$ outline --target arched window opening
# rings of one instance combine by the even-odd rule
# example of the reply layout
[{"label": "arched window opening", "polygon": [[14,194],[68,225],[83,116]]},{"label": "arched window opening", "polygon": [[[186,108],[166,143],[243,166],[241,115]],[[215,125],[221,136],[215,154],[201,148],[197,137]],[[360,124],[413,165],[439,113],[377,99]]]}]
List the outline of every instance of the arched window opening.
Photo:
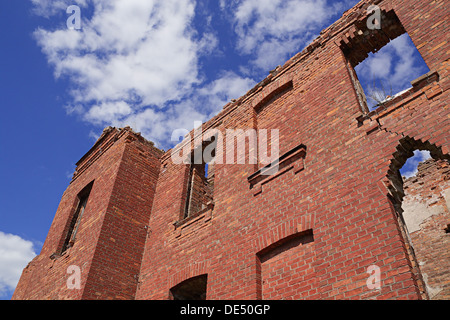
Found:
[{"label": "arched window opening", "polygon": [[406,248],[410,259],[412,270],[423,298],[428,299],[450,299],[450,293],[450,243],[450,238],[446,229],[450,221],[450,156],[442,153],[441,149],[430,143],[407,138],[401,140],[390,166],[388,176],[390,180],[390,196],[405,243]]},{"label": "arched window opening", "polygon": [[190,278],[182,282],[170,289],[170,298],[173,300],[206,300],[207,282],[207,274],[196,276],[197,277]]}]

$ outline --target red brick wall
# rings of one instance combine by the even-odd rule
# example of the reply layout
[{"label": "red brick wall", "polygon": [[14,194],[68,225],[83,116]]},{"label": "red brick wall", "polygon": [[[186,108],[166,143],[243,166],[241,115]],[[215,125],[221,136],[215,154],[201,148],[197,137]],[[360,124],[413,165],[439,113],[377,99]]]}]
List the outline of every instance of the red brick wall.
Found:
[{"label": "red brick wall", "polygon": [[[343,48],[355,25],[364,25],[368,1],[362,1],[326,30],[309,46],[236,101],[226,105],[222,112],[204,124],[202,129],[217,128],[226,137],[226,129],[279,129],[280,155],[302,144],[306,146],[306,154],[289,162],[279,173],[258,183],[258,193],[250,185],[248,179],[262,165],[217,163],[214,167],[214,203],[191,219],[182,219],[185,208],[189,174],[188,165],[172,163],[169,151],[161,157],[162,170],[158,177],[156,166],[147,173],[147,167],[156,164],[151,155],[141,159],[119,139],[110,151],[96,161],[70,185],[62,200],[42,253],[26,268],[15,294],[15,298],[35,298],[39,297],[169,299],[170,288],[192,277],[207,274],[207,299],[299,298],[304,299],[417,299],[424,297],[422,277],[416,272],[415,259],[402,224],[401,211],[403,187],[397,171],[416,147],[428,148],[436,158],[447,159],[450,151],[450,118],[447,104],[449,83],[448,44],[446,40],[448,8],[443,1],[376,1],[385,12],[393,9],[432,71],[429,75],[416,83],[412,89],[372,113],[363,113]],[[61,225],[65,222],[77,192],[94,177],[102,182],[94,185],[92,199],[101,215],[87,215],[85,224],[91,224],[90,237],[86,234],[85,243],[71,249],[70,262],[84,263],[83,276],[89,275],[83,294],[69,296],[63,282],[65,264],[57,267],[59,274],[43,276],[49,265],[48,256],[55,250],[54,245],[59,239]],[[380,289],[369,288],[367,269],[375,264],[380,270]],[[126,220],[122,214],[129,203],[134,204],[136,216]],[[147,181],[157,181],[155,189],[142,187],[139,177]],[[297,236],[311,231],[314,239],[302,243]],[[139,272],[137,290],[133,297],[132,276]],[[144,248],[141,229],[144,224],[149,226]],[[29,280],[38,274],[43,278],[34,287]],[[135,161],[134,174],[130,177],[125,176]],[[108,254],[118,248],[117,258]],[[117,286],[113,279],[123,273]],[[108,230],[109,224],[123,231]],[[54,262],[62,265],[64,257]],[[123,264],[129,257],[133,263]],[[131,191],[120,198],[125,190]]]},{"label": "red brick wall", "polygon": [[261,280],[261,298],[270,300],[279,299],[293,299],[314,298],[318,292],[314,268],[315,258],[315,250],[313,240],[313,234],[309,230],[284,240],[272,248],[267,248],[258,254],[260,266]]},{"label": "red brick wall", "polygon": [[[158,159],[160,152],[127,129],[119,130],[111,129],[104,133],[92,150],[78,163],[77,170],[71,183],[63,195],[46,240],[40,254],[25,268],[12,299],[131,299],[135,293],[141,257],[146,235],[145,226],[148,220],[160,164]],[[64,228],[77,203],[77,194],[92,181],[94,182],[87,205],[79,226],[74,245],[61,256],[51,259],[52,253],[59,253],[66,234]],[[81,269],[81,289],[67,290],[67,280],[72,275],[67,273],[67,268],[73,264]]]},{"label": "red brick wall", "polygon": [[[246,178],[255,172],[255,167],[249,164],[237,165],[218,164],[215,168],[216,177],[212,218],[202,217],[180,230],[171,224],[177,220],[177,209],[182,203],[180,194],[174,193],[171,199],[157,195],[164,190],[179,190],[176,185],[184,178],[181,169],[168,163],[177,179],[160,181],[150,222],[152,233],[148,240],[141,270],[141,280],[136,299],[165,299],[172,283],[164,285],[166,279],[178,273],[178,282],[208,272],[208,299],[259,298],[266,285],[259,287],[266,270],[275,270],[290,263],[290,277],[294,278],[303,272],[304,265],[291,263],[304,247],[314,251],[314,259],[306,258],[309,276],[297,278],[298,282],[293,290],[286,281],[285,288],[274,293],[274,297],[297,298],[390,298],[417,299],[421,297],[417,278],[413,273],[404,238],[388,197],[392,183],[388,178],[392,165],[407,160],[399,158],[397,147],[405,136],[431,144],[447,155],[449,150],[447,96],[447,66],[442,57],[448,49],[447,42],[436,48],[430,44],[445,38],[443,30],[436,29],[436,36],[419,48],[424,57],[431,57],[430,50],[442,58],[427,61],[429,68],[438,72],[440,80],[423,80],[420,85],[386,107],[365,116],[361,112],[345,62],[345,56],[335,42],[323,40],[318,49],[299,54],[278,70],[270,78],[233,104],[226,106],[223,113],[205,124],[204,129],[214,127],[222,130],[233,128],[280,129],[280,155],[301,143],[307,146],[305,169],[295,174],[290,169],[262,186],[263,192],[254,196]],[[276,259],[258,266],[256,255],[262,249],[254,245],[256,239],[274,237],[273,232],[287,221],[297,221],[306,215],[315,217],[313,242],[279,254]],[[416,44],[425,42],[426,34],[415,25],[412,16],[414,2],[404,1],[393,8]],[[338,32],[357,17],[351,13],[366,9],[362,7],[346,13],[345,17],[323,33],[323,39],[336,39],[346,32]],[[427,12],[429,24],[444,23],[441,3],[421,2],[420,7]],[[367,268],[374,264],[381,270],[381,290],[371,290],[365,285],[368,278]],[[293,87],[273,95],[263,90],[285,76],[293,80]],[[193,272],[199,263],[204,265],[200,270]],[[380,6],[390,6],[392,2],[382,2]],[[312,288],[306,284],[313,280]]]},{"label": "red brick wall", "polygon": [[88,278],[82,299],[132,299],[135,294],[143,250],[148,230],[148,222],[155,192],[156,184],[159,175],[160,165],[159,157],[161,153],[156,149],[144,142],[138,140],[134,134],[130,133],[124,138],[125,146],[105,216],[103,220],[101,233],[97,241],[97,246]]}]

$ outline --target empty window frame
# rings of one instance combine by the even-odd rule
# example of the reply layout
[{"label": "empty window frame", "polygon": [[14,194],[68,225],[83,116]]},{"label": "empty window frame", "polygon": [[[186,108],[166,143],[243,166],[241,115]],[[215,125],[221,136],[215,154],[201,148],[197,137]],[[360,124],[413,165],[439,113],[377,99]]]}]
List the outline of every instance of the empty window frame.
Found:
[{"label": "empty window frame", "polygon": [[93,184],[93,181],[87,186],[78,194],[77,199],[78,204],[75,211],[71,217],[67,230],[68,228],[64,242],[62,246],[61,253],[65,252],[69,248],[73,246],[81,219],[84,213]]},{"label": "empty window frame", "polygon": [[368,29],[367,20],[356,22],[352,31],[341,44],[341,48],[346,56],[348,69],[350,73],[359,102],[364,113],[369,112],[384,104],[411,87],[411,81],[428,72],[429,69],[393,10],[387,12],[380,10],[380,28]]},{"label": "empty window frame", "polygon": [[186,204],[183,219],[193,216],[208,207],[208,203],[213,202],[214,184],[214,168],[215,166],[213,162],[215,155],[216,140],[214,136],[209,141],[205,143],[191,154],[191,162],[189,165],[189,174],[187,190]]}]

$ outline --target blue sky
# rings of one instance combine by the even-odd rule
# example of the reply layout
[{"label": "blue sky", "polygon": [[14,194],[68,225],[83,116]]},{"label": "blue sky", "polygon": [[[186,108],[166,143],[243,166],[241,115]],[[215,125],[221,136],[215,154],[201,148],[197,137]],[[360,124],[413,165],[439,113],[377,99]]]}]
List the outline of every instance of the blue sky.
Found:
[{"label": "blue sky", "polygon": [[[23,268],[40,251],[62,195],[75,168],[75,163],[90,148],[106,126],[130,126],[166,150],[173,144],[170,140],[171,131],[181,128],[192,129],[195,120],[205,121],[217,113],[227,102],[240,96],[264,78],[273,69],[307,46],[322,30],[340,17],[343,12],[356,4],[355,0],[330,1],[294,0],[239,0],[221,1],[167,0],[162,1],[120,0],[1,0],[0,15],[0,92],[3,124],[0,128],[0,262],[0,298],[9,300]],[[402,37],[378,58],[368,59],[358,69],[362,83],[365,75],[374,73],[381,79],[405,79],[407,72],[414,78],[424,73],[423,65],[415,69],[413,62],[421,57],[410,51],[412,44]],[[81,30],[68,30],[66,21],[71,16],[65,11],[69,5],[79,5],[81,17]],[[405,81],[398,91],[408,88]]]},{"label": "blue sky", "polygon": [[369,57],[354,68],[366,94],[367,102],[370,109],[374,109],[376,105],[382,98],[386,94],[392,96],[402,91],[411,87],[410,81],[430,71],[417,50],[408,34],[405,33],[390,42],[375,53],[369,53]]}]

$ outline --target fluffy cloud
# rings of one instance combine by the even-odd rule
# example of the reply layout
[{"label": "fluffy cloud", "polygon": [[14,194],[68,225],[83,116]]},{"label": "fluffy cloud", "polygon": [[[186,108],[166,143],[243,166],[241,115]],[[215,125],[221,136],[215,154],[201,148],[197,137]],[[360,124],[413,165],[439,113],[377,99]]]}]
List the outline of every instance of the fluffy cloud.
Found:
[{"label": "fluffy cloud", "polygon": [[[291,55],[301,50],[324,26],[329,19],[357,1],[343,1],[331,3],[324,0],[241,0],[233,5],[235,31],[238,37],[237,48],[244,54],[251,54],[257,57],[252,62],[257,68],[269,70],[285,61]],[[221,5],[222,9],[227,9],[226,3],[222,1]]]},{"label": "fluffy cloud", "polygon": [[422,59],[420,55],[411,40],[407,34],[403,34],[403,35],[395,39],[391,42],[392,48],[399,60],[397,62],[394,68],[391,80],[393,83],[397,83],[400,88],[407,86],[408,88],[410,85],[410,81],[418,77],[424,73],[426,68],[420,61]]},{"label": "fluffy cloud", "polygon": [[[95,7],[93,17],[89,20],[83,19],[83,31],[64,29],[53,31],[38,29],[35,33],[35,37],[49,61],[54,67],[57,78],[66,74],[77,86],[71,91],[77,103],[96,103],[96,107],[102,108],[101,102],[134,101],[139,97],[143,105],[162,105],[169,100],[177,100],[198,81],[197,74],[198,45],[188,27],[194,13],[194,3],[188,0],[153,1],[127,0],[129,1],[96,1],[91,4]],[[109,108],[111,104],[103,104]]]},{"label": "fluffy cloud", "polygon": [[[194,0],[167,0],[163,1],[119,0],[85,0],[76,2],[82,9],[82,30],[78,31],[60,27],[55,30],[40,28],[35,31],[34,36],[53,68],[56,78],[67,77],[70,81],[70,92],[72,99],[66,106],[67,112],[80,115],[84,120],[99,126],[113,125],[118,126],[130,125],[161,146],[165,147],[172,130],[179,128],[192,129],[194,120],[204,121],[219,110],[229,99],[238,97],[243,94],[254,84],[253,80],[226,72],[211,82],[205,82],[201,74],[199,60],[204,55],[210,54],[218,44],[218,40],[212,32],[194,30],[193,26],[196,4]],[[43,15],[55,14],[69,4],[67,1],[32,0],[35,5],[35,11]]]},{"label": "fluffy cloud", "polygon": [[367,67],[369,71],[368,72],[374,76],[372,77],[379,78],[386,78],[390,75],[390,71],[392,62],[392,57],[388,52],[384,51],[385,52],[380,52],[375,56],[371,57],[367,62]]},{"label": "fluffy cloud", "polygon": [[49,18],[49,17],[61,12],[65,12],[68,6],[73,5],[77,5],[81,7],[87,7],[87,0],[31,0],[34,6],[33,10],[35,14]]},{"label": "fluffy cloud", "polygon": [[[240,97],[257,82],[252,77],[261,77],[261,70],[267,71],[282,63],[314,37],[333,16],[354,4],[357,0],[346,0],[332,3],[325,0],[248,0],[222,1],[218,4],[222,14],[228,18],[229,25],[221,24],[221,28],[229,27],[235,36],[225,40],[234,42],[237,55],[246,61],[248,56],[252,56],[249,63],[220,71],[215,77],[206,78],[206,72],[202,68],[205,57],[219,54],[223,45],[217,35],[225,33],[213,29],[215,12],[209,12],[204,4],[191,0],[77,0],[32,0],[36,13],[46,17],[59,14],[59,25],[38,28],[34,33],[35,38],[53,69],[56,78],[63,78],[68,80],[71,99],[64,105],[68,113],[77,115],[86,121],[102,128],[107,125],[120,126],[129,125],[159,146],[166,148],[172,131],[179,128],[192,129],[194,121],[205,121],[218,112],[230,99]],[[82,30],[69,30],[65,24],[67,5],[78,4],[81,8]],[[92,131],[91,136],[99,135]]]},{"label": "fluffy cloud", "polygon": [[205,103],[206,110],[208,110],[208,117],[214,116],[223,106],[233,98],[238,98],[257,83],[250,78],[238,76],[236,73],[229,71],[222,73],[219,78],[213,81],[204,87],[198,90],[198,94],[197,98]]},{"label": "fluffy cloud", "polygon": [[421,151],[422,150],[415,150],[414,152],[414,156],[408,159],[405,164],[400,171],[402,175],[406,178],[409,178],[416,175],[418,171],[417,168],[419,163],[431,158],[430,152],[425,150]]},{"label": "fluffy cloud", "polygon": [[250,78],[242,77],[233,72],[227,71],[219,75],[217,79],[201,87],[193,89],[192,93],[189,98],[177,103],[168,103],[168,107],[163,110],[155,110],[147,108],[141,112],[135,113],[126,118],[124,122],[128,123],[146,136],[151,136],[156,141],[161,141],[161,147],[168,148],[171,147],[167,140],[171,136],[173,131],[177,129],[184,129],[189,130],[193,129],[194,121],[206,121],[221,111],[222,107],[233,98],[237,98],[246,93],[251,87],[255,85],[255,81]]},{"label": "fluffy cloud", "polygon": [[14,290],[19,280],[23,269],[36,255],[33,249],[33,243],[23,239],[17,235],[7,234],[0,231],[0,297],[5,295]]},{"label": "fluffy cloud", "polygon": [[393,40],[374,54],[370,54],[369,57],[355,68],[359,78],[366,84],[364,88],[366,93],[370,95],[370,90],[374,91],[373,94],[382,96],[395,94],[410,87],[411,87],[410,81],[418,77],[428,71],[420,55],[417,51],[408,35],[406,33],[401,36]]}]

